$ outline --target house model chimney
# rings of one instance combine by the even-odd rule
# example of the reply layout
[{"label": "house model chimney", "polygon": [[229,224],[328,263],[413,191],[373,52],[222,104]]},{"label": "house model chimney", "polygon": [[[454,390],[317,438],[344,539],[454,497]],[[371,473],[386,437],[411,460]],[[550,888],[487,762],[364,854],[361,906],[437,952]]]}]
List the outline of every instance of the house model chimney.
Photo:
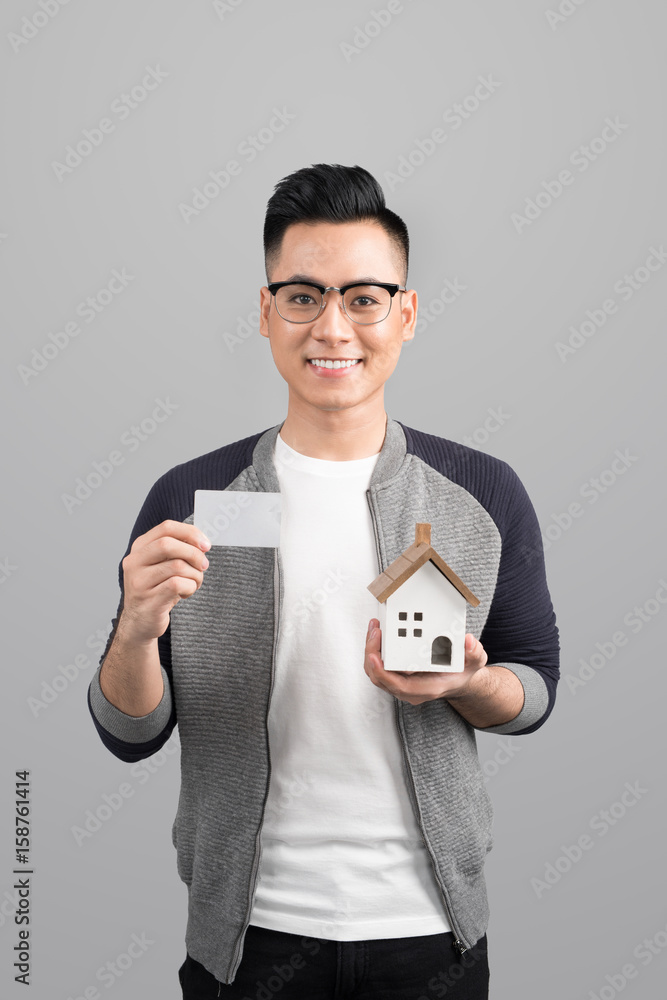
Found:
[{"label": "house model chimney", "polygon": [[424,543],[430,546],[431,542],[431,527],[430,523],[417,523],[415,533],[415,544]]}]

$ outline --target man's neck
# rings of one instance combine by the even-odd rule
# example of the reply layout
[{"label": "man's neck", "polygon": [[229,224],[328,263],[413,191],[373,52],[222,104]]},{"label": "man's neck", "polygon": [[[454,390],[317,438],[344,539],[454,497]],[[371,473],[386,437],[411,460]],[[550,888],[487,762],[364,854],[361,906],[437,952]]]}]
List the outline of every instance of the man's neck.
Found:
[{"label": "man's neck", "polygon": [[383,445],[388,417],[383,408],[377,413],[360,415],[355,418],[346,411],[328,412],[317,412],[314,423],[312,417],[296,412],[290,407],[286,418],[280,430],[280,436],[289,447],[306,456],[331,461],[348,461],[365,458],[379,453]]}]

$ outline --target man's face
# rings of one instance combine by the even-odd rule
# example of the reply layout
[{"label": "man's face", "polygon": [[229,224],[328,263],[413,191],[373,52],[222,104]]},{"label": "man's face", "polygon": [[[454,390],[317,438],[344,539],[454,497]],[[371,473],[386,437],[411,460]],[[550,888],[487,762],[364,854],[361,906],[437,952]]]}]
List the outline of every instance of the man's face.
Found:
[{"label": "man's face", "polygon": [[[375,325],[354,324],[343,311],[340,293],[332,291],[327,293],[325,307],[315,321],[301,324],[290,323],[279,316],[273,298],[265,285],[261,290],[260,333],[269,339],[273,357],[278,370],[290,387],[290,405],[321,410],[343,410],[375,402],[383,405],[383,386],[396,367],[403,341],[413,338],[417,311],[417,294],[411,290],[395,293],[388,317]],[[346,223],[293,224],[285,232],[278,262],[269,276],[271,281],[301,280],[339,287],[358,281],[402,283],[392,242],[382,227],[374,222]],[[332,360],[359,359],[358,363],[347,368],[324,369],[310,363],[311,359]]]}]

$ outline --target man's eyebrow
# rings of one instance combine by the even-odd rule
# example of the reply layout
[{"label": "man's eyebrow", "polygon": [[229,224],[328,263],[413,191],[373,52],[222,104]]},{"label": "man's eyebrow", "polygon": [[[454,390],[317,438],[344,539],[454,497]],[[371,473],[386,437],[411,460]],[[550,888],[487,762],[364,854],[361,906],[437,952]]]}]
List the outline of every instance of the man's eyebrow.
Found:
[{"label": "man's eyebrow", "polygon": [[[325,283],[312,276],[301,273],[291,274],[286,280],[289,281],[299,281],[312,283],[321,285]],[[364,283],[381,283],[381,279],[374,276],[365,275],[356,278],[351,282],[346,282],[345,284],[355,283],[359,282]]]}]

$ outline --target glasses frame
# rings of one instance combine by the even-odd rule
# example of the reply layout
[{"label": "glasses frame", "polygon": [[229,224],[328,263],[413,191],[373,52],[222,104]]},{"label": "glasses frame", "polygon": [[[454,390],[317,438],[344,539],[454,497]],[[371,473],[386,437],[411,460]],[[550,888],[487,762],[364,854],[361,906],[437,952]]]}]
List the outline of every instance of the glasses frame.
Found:
[{"label": "glasses frame", "polygon": [[[408,289],[394,283],[371,282],[367,281],[351,283],[341,287],[331,286],[324,286],[312,282],[292,280],[288,281],[274,282],[267,285],[268,289],[274,300],[275,307],[278,314],[284,321],[300,325],[313,322],[320,316],[326,305],[325,294],[329,291],[334,290],[340,293],[343,312],[350,322],[359,325],[374,325],[387,319],[391,311],[394,297],[397,292],[404,292]],[[370,285],[380,287],[388,291],[391,296],[389,310],[382,320],[378,320],[367,322],[361,322],[350,317],[345,308],[344,295],[349,289],[356,287],[366,287]],[[308,320],[289,320],[282,316],[277,307],[276,294],[279,289],[289,285],[300,285],[314,288],[319,291],[321,296],[320,307],[316,316]]]}]

